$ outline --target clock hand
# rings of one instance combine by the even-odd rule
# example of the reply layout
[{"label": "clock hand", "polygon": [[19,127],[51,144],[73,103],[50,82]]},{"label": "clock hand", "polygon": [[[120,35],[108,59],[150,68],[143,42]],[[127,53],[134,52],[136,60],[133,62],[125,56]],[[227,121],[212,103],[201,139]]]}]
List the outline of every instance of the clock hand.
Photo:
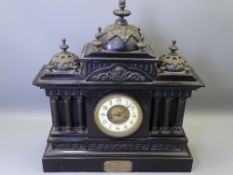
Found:
[{"label": "clock hand", "polygon": [[120,117],[121,115],[121,113],[116,113],[118,114],[108,114],[112,117],[116,116],[114,117]]},{"label": "clock hand", "polygon": [[124,110],[116,114],[115,115],[119,117],[128,109],[126,107]]},{"label": "clock hand", "polygon": [[119,113],[121,114],[117,113],[120,115],[122,115],[126,110],[127,112],[128,108],[133,104],[131,104],[127,106],[124,110]]},{"label": "clock hand", "polygon": [[115,114],[113,113],[109,113],[108,115],[113,118],[115,117],[113,116],[120,117],[121,114],[119,113]]},{"label": "clock hand", "polygon": [[125,109],[123,111],[116,113],[110,113],[110,115],[114,115],[117,116],[121,115],[124,111]]},{"label": "clock hand", "polygon": [[112,117],[112,115],[120,117],[119,116],[123,114],[121,113],[123,113],[133,104],[128,105],[125,109],[122,109],[124,110],[120,112],[113,114],[115,113],[111,113],[108,115],[111,115]]}]

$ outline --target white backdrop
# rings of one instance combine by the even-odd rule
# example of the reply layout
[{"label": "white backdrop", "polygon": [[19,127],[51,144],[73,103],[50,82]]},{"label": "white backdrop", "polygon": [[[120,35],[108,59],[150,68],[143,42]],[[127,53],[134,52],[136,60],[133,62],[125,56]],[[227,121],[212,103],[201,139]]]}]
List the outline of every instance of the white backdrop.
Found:
[{"label": "white backdrop", "polygon": [[[48,100],[44,95],[43,91],[31,85],[32,81],[43,64],[47,64],[51,58],[59,49],[61,38],[66,37],[71,51],[80,55],[83,45],[93,39],[99,25],[103,27],[114,22],[115,18],[112,14],[112,10],[116,8],[119,0],[0,0],[0,137],[2,141],[0,148],[0,173],[5,174],[15,175],[38,174],[44,174],[42,170],[41,159],[46,142],[46,138],[51,125],[51,121]],[[132,14],[128,19],[129,23],[135,24],[141,28],[147,42],[153,44],[157,57],[168,50],[172,39],[176,39],[181,53],[186,57],[188,61],[208,86],[193,93],[193,97],[189,102],[184,124],[185,131],[190,139],[189,146],[194,157],[193,174],[232,175],[232,165],[233,143],[229,136],[232,132],[233,77],[233,0],[128,0],[128,9],[132,10]]]},{"label": "white backdrop", "polygon": [[[18,1],[8,0],[0,0],[0,83],[0,110],[9,110],[48,109],[48,103],[42,91],[32,86],[31,82],[43,64],[47,64],[53,55],[58,52],[61,38],[66,37],[71,50],[79,55],[84,44],[94,39],[94,35],[98,26],[105,26],[115,21],[115,17],[112,14],[112,10],[118,7],[118,0],[22,0]],[[147,42],[152,44],[158,56],[167,51],[172,39],[177,40],[181,52],[207,85],[207,87],[193,93],[193,97],[188,106],[194,109],[220,109],[231,108],[233,101],[233,72],[232,68],[233,64],[233,1],[229,0],[214,1],[209,0],[127,0],[127,8],[131,10],[132,14],[128,19],[129,23],[135,24],[141,28]]]}]

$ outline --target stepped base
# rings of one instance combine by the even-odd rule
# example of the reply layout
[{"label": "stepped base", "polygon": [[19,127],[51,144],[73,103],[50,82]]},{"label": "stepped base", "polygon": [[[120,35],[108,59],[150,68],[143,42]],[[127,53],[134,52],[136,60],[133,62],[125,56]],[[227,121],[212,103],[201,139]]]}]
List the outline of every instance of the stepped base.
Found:
[{"label": "stepped base", "polygon": [[178,151],[158,152],[160,151],[152,152],[116,152],[84,151],[68,150],[65,151],[53,149],[50,142],[47,147],[42,161],[43,163],[44,172],[190,172],[192,167],[193,160],[188,148],[186,144],[182,150],[183,151]]}]

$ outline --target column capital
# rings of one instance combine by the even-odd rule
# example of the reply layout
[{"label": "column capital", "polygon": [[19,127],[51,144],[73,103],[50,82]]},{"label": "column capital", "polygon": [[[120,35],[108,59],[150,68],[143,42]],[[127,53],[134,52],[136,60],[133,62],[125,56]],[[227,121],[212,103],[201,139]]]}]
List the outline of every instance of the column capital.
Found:
[{"label": "column capital", "polygon": [[179,103],[185,103],[187,98],[188,97],[180,97],[179,99]]},{"label": "column capital", "polygon": [[173,97],[169,97],[171,96],[163,98],[166,100],[164,101],[169,101],[169,102],[175,98]]},{"label": "column capital", "polygon": [[69,96],[64,96],[63,99],[64,101],[68,101],[68,103],[71,99],[71,97]]},{"label": "column capital", "polygon": [[57,96],[50,96],[50,99],[53,100],[58,100],[60,98]]},{"label": "column capital", "polygon": [[78,95],[80,96],[77,96],[77,100],[83,100],[84,97],[82,95]]},{"label": "column capital", "polygon": [[158,102],[163,98],[161,97],[154,97],[154,101],[157,102]]}]

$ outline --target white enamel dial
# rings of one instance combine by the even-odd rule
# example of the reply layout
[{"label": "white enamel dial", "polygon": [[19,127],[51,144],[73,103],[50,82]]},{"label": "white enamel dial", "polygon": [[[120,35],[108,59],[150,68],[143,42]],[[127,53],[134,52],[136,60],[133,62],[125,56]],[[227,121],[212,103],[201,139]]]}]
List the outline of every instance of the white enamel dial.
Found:
[{"label": "white enamel dial", "polygon": [[142,111],[140,106],[137,102],[137,101],[130,97],[125,95],[118,94],[116,95],[110,95],[104,98],[97,104],[94,115],[95,115],[95,121],[99,129],[107,135],[109,136],[116,137],[125,137],[130,135],[134,133],[140,126],[141,125],[143,116],[142,115]]}]

